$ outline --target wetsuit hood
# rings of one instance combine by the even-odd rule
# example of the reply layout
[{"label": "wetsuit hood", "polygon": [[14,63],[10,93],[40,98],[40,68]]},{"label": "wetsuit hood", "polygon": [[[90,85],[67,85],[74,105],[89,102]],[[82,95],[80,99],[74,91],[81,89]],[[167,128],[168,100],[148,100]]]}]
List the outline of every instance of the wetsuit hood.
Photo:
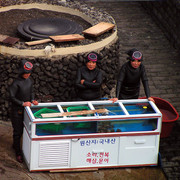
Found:
[{"label": "wetsuit hood", "polygon": [[19,72],[20,76],[22,74],[28,73],[31,73],[33,68],[33,64],[30,62],[26,60],[22,60],[20,64]]},{"label": "wetsuit hood", "polygon": [[134,48],[129,50],[125,53],[130,57],[127,57],[127,59],[131,61],[136,60],[143,61],[143,55],[142,54],[138,49]]},{"label": "wetsuit hood", "polygon": [[87,55],[85,59],[85,64],[90,61],[92,61],[98,63],[99,63],[101,58],[99,54],[95,52],[92,52],[88,54]]}]

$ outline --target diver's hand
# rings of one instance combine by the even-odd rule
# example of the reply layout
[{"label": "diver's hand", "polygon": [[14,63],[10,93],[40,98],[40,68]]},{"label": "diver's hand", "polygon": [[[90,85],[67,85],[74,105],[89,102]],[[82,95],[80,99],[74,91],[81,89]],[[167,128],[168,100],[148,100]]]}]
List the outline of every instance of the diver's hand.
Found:
[{"label": "diver's hand", "polygon": [[23,106],[29,106],[30,107],[31,106],[31,102],[25,102],[24,101]]},{"label": "diver's hand", "polygon": [[148,100],[154,102],[155,104],[155,100],[151,97],[149,97]]},{"label": "diver's hand", "polygon": [[37,105],[38,105],[38,101],[34,100],[33,99],[32,104]]},{"label": "diver's hand", "polygon": [[108,100],[113,102],[111,103],[116,103],[114,102],[118,101],[118,98],[112,98]]}]

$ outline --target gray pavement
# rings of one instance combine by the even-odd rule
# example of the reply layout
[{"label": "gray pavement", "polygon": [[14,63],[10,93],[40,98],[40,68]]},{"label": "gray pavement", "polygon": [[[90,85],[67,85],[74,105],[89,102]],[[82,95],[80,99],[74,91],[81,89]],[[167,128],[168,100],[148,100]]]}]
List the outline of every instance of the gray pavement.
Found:
[{"label": "gray pavement", "polygon": [[82,171],[84,170],[79,171],[61,172],[47,172],[49,171],[43,172],[44,171],[36,172],[29,172],[29,171],[26,164],[25,163],[20,163],[16,161],[15,153],[13,152],[12,145],[12,131],[13,133],[12,127],[10,122],[4,121],[0,121],[0,180],[152,180],[166,180],[166,178],[163,172],[160,167],[152,166],[145,167],[127,168],[129,167],[123,168],[109,168],[87,171]]},{"label": "gray pavement", "polygon": [[[120,44],[120,63],[123,64],[126,60],[126,56],[125,51],[131,48],[135,47],[143,52],[144,58],[144,63],[146,67],[151,91],[151,96],[158,97],[166,100],[170,102],[176,109],[180,114],[180,59],[178,50],[174,48],[166,38],[163,32],[153,20],[147,12],[143,8],[139,2],[135,2],[125,1],[123,2],[118,1],[114,2],[97,2],[95,3],[91,2],[90,4],[95,7],[100,8],[109,13],[115,20],[118,27],[118,33]],[[160,145],[160,150],[161,156],[162,166],[166,175],[168,179],[176,180],[180,180],[180,138],[179,134],[180,130],[180,123],[179,118],[175,124],[170,136],[166,138],[161,138]],[[143,88],[141,88],[141,96],[144,96]]]},{"label": "gray pavement", "polygon": [[[92,6],[103,9],[113,16],[118,26],[118,33],[120,44],[120,63],[123,64],[126,60],[126,56],[125,51],[131,48],[135,47],[142,51],[144,55],[144,63],[146,67],[152,96],[159,97],[168,101],[174,106],[180,114],[180,84],[177,82],[180,82],[180,58],[177,50],[172,47],[172,46],[166,38],[163,33],[141,6],[139,2],[129,2],[117,1],[115,2],[89,2]],[[170,136],[166,138],[161,138],[160,145],[161,160],[162,164],[161,165],[166,175],[169,180],[180,180],[180,139],[179,135],[180,129],[180,123],[178,119]],[[12,172],[3,177],[9,177],[11,173],[11,180],[13,174],[14,178],[18,173],[18,178],[14,179],[73,179],[84,179],[82,174],[72,173],[61,174],[37,173],[29,173],[27,170],[25,165],[16,164],[16,162],[10,146],[11,142],[3,142],[8,147],[2,147],[1,155],[4,152],[4,156],[0,156],[0,162],[6,165],[5,169],[11,169],[6,172]],[[108,179],[131,179],[127,176],[127,172],[134,175],[130,177],[135,177],[135,175],[140,174],[138,180],[141,179],[158,180],[163,178],[152,178],[152,176],[144,176],[148,174],[142,171],[147,169],[136,169],[132,168],[132,170],[126,168],[123,172],[120,168],[117,175]],[[10,139],[12,132],[8,122],[6,129],[2,125],[0,140],[1,143],[7,139]],[[105,174],[101,175],[102,171],[94,172],[93,175],[94,179],[107,179],[110,172],[108,169]],[[0,169],[0,175],[4,176],[3,165]],[[6,134],[2,131],[7,129],[10,133]],[[143,88],[140,96],[144,96]],[[152,168],[150,172],[154,173]],[[93,179],[92,176],[88,179]]]}]

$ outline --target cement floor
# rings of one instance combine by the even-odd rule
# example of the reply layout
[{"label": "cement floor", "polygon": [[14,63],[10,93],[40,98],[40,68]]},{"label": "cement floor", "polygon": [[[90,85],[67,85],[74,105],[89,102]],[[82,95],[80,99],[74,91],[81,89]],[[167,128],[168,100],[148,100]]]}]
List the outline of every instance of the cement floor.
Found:
[{"label": "cement floor", "polygon": [[16,158],[14,152],[12,148],[12,129],[11,124],[10,122],[6,122],[0,121],[0,180],[111,180],[145,180],[143,179],[150,180],[166,180],[166,178],[161,168],[159,167],[147,167],[129,168],[103,169],[95,171],[79,172],[64,172],[66,173],[58,172],[53,173],[47,172],[29,172],[27,167],[25,163],[20,164],[16,160]]}]

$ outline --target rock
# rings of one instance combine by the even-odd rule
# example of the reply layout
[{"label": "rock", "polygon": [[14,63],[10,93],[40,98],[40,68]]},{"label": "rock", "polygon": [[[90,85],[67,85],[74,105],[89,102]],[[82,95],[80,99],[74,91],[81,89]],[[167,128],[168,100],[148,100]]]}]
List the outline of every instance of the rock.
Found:
[{"label": "rock", "polygon": [[39,87],[39,91],[46,95],[50,94],[48,89],[45,87]]}]

